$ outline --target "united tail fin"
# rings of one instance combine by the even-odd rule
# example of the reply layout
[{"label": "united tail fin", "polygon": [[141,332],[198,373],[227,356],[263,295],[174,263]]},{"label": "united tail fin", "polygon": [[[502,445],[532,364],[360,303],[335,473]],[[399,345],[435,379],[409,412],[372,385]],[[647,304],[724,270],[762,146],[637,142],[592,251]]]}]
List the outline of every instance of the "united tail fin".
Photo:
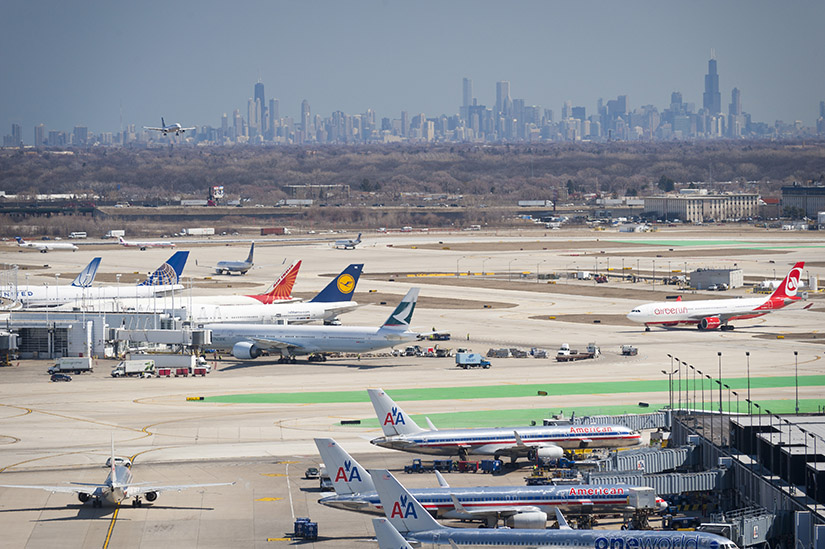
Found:
[{"label": "united tail fin", "polygon": [[804,262],[797,262],[792,268],[774,292],[773,292],[769,298],[770,301],[777,300],[797,300],[801,298],[796,294],[799,287],[802,270],[804,266]]},{"label": "united tail fin", "polygon": [[370,471],[385,514],[394,528],[401,534],[409,532],[419,532],[431,530],[439,530],[444,529],[397,480],[387,469],[377,469]]},{"label": "united tail fin", "polygon": [[417,300],[419,292],[419,288],[411,288],[393,312],[383,324],[381,328],[409,328],[413,313]]},{"label": "united tail fin", "polygon": [[372,520],[379,549],[413,549],[410,544],[386,518],[373,518]]},{"label": "united tail fin", "polygon": [[301,264],[300,259],[289,267],[263,294],[245,296],[251,297],[265,304],[271,304],[275,302],[288,300],[292,299],[291,293],[295,283]]},{"label": "united tail fin", "polygon": [[381,389],[368,389],[368,393],[378,419],[380,425],[385,436],[408,435],[413,435],[424,431]]},{"label": "united tail fin", "polygon": [[170,285],[178,284],[190,251],[178,251],[160,267],[156,270],[144,281],[138,285],[145,286]]},{"label": "united tail fin", "polygon": [[254,248],[254,241],[251,245],[248,257],[247,256],[246,263],[252,264],[253,262]]},{"label": "united tail fin", "polygon": [[100,257],[96,257],[81,271],[71,284],[71,286],[78,287],[87,287],[91,286],[95,278],[101,259]]},{"label": "united tail fin", "polygon": [[363,264],[351,264],[346,268],[309,302],[316,303],[320,302],[325,303],[335,302],[351,301],[361,273],[363,268]]},{"label": "united tail fin", "polygon": [[369,473],[339,445],[332,438],[315,438],[314,440],[327,471],[332,481],[335,492],[339,495],[350,495],[354,493],[373,492],[375,488]]},{"label": "united tail fin", "polygon": [[161,121],[162,121],[161,127],[164,128],[166,127],[164,119],[164,117],[161,117]]}]

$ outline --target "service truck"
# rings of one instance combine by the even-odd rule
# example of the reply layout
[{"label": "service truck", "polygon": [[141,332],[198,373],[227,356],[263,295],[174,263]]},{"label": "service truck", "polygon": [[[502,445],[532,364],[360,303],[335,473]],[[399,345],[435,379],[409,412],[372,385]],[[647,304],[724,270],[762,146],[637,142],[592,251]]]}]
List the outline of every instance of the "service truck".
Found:
[{"label": "service truck", "polygon": [[455,362],[457,366],[463,368],[463,369],[479,367],[486,369],[490,368],[491,363],[478,353],[457,353],[455,357]]},{"label": "service truck", "polygon": [[140,360],[126,360],[122,361],[112,369],[111,374],[112,377],[116,377],[137,376],[146,378],[148,377],[152,377],[156,374],[155,361],[151,359],[144,359]]},{"label": "service truck", "polygon": [[71,373],[78,374],[93,371],[93,363],[91,357],[61,357],[55,364],[48,369],[48,374],[63,373]]},{"label": "service truck", "polygon": [[202,357],[194,355],[170,354],[160,354],[142,355],[132,354],[130,360],[154,360],[155,368],[159,377],[169,377],[170,374],[176,377],[181,376],[199,375],[203,376],[211,372],[211,367],[207,361]]},{"label": "service truck", "polygon": [[186,228],[181,231],[181,235],[190,236],[207,236],[215,234],[215,228]]},{"label": "service truck", "polygon": [[595,358],[600,355],[600,348],[594,343],[588,343],[586,352],[580,352],[577,350],[570,348],[569,344],[563,343],[557,353],[556,358],[557,361],[564,362]]},{"label": "service truck", "polygon": [[102,237],[105,239],[114,238],[125,237],[127,231],[123,230],[110,230]]}]

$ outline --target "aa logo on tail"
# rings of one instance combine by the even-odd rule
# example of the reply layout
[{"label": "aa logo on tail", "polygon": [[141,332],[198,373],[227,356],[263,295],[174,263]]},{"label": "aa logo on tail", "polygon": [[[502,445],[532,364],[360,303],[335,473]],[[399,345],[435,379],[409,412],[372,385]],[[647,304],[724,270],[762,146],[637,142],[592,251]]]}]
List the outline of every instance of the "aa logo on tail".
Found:
[{"label": "aa logo on tail", "polygon": [[349,274],[344,274],[338,277],[337,283],[337,287],[340,292],[344,294],[350,293],[354,290],[355,282],[353,276]]},{"label": "aa logo on tail", "polygon": [[403,519],[408,518],[412,518],[416,519],[418,518],[414,507],[412,501],[408,499],[406,495],[402,495],[399,501],[394,502],[390,518],[399,518]]},{"label": "aa logo on tail", "polygon": [[354,480],[362,481],[360,474],[357,467],[352,467],[351,461],[347,460],[344,463],[343,467],[339,467],[335,478],[334,482],[338,482],[342,480],[346,482],[351,482]]},{"label": "aa logo on tail", "polygon": [[384,425],[390,424],[391,425],[396,425],[405,424],[404,416],[402,411],[395,407],[393,407],[390,412],[387,413],[384,421]]}]

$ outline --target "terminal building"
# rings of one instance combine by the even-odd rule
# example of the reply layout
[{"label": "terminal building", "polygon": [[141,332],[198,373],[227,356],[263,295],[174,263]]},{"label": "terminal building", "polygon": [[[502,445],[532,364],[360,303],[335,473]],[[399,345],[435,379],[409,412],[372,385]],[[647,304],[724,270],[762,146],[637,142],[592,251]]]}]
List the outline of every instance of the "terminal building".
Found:
[{"label": "terminal building", "polygon": [[759,198],[757,194],[700,195],[679,195],[650,197],[644,199],[644,211],[655,214],[657,218],[668,220],[679,220],[692,223],[699,223],[715,221],[744,219],[757,216]]},{"label": "terminal building", "polygon": [[792,208],[799,212],[804,212],[804,216],[813,219],[817,219],[818,212],[825,212],[825,185],[813,186],[804,186],[797,184],[789,186],[784,186],[781,188],[782,196],[781,200],[783,213],[786,208]]}]

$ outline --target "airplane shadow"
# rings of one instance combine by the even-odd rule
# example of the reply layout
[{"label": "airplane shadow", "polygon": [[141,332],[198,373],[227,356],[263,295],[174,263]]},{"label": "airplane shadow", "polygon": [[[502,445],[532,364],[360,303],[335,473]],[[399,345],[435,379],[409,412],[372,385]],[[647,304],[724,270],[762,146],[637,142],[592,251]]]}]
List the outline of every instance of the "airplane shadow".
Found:
[{"label": "airplane shadow", "polygon": [[[71,504],[64,506],[42,507],[6,509],[0,509],[0,513],[18,512],[69,511],[75,510],[76,514],[70,516],[41,519],[36,519],[32,522],[42,522],[46,523],[51,522],[74,521],[79,519],[88,520],[110,520],[116,508],[113,506],[106,506],[98,508],[83,504]],[[215,508],[207,507],[195,507],[163,506],[153,505],[144,503],[141,508],[146,508],[162,510],[197,510],[211,511]],[[132,507],[131,505],[122,505],[121,508],[124,513],[129,511]],[[118,518],[129,518],[122,515]]]}]

